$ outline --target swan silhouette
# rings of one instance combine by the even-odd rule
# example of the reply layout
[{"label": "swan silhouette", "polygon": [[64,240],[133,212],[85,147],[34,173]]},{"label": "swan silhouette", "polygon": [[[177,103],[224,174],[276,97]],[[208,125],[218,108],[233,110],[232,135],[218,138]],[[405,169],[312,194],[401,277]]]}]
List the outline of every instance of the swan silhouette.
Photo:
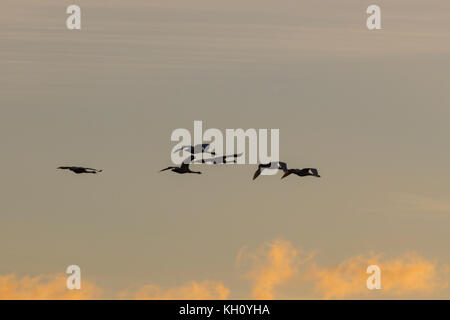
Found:
[{"label": "swan silhouette", "polygon": [[318,178],[322,177],[319,174],[317,169],[313,168],[304,168],[302,169],[288,169],[284,171],[284,175],[280,178],[282,179],[290,175],[290,174],[294,174],[301,177],[309,176],[313,176]]},{"label": "swan silhouette", "polygon": [[[194,171],[190,170],[189,165],[192,160],[194,160],[195,156],[191,155],[191,157],[185,159],[181,165],[182,166],[178,167],[170,166],[164,169],[160,170],[160,172],[168,170],[170,170],[174,172],[179,174],[192,173],[200,174],[202,173],[198,171]],[[191,160],[189,161],[186,160]]]},{"label": "swan silhouette", "polygon": [[192,153],[190,154],[204,153],[208,153],[212,155],[215,155],[215,152],[211,151],[213,152],[208,151],[210,144],[198,144],[194,146],[188,146],[188,145],[180,147],[179,149],[173,151],[173,153],[174,153],[178,152],[182,150]]},{"label": "swan silhouette", "polygon": [[96,174],[103,171],[104,170],[99,170],[91,168],[80,167],[74,166],[61,166],[56,169],[69,170],[77,174],[88,173],[92,174]]},{"label": "swan silhouette", "polygon": [[253,179],[254,180],[259,176],[264,169],[279,169],[283,170],[284,174],[281,178],[282,179],[292,174],[302,177],[308,176],[321,177],[318,172],[319,171],[315,168],[292,169],[287,169],[287,164],[284,162],[269,162],[271,163],[263,164],[259,164],[258,168],[254,174]]},{"label": "swan silhouette", "polygon": [[[204,159],[204,158],[197,160],[194,161],[194,163],[206,163],[217,164],[232,163],[236,163],[237,156],[238,157],[239,157],[244,153],[238,153],[240,154],[236,154],[220,156],[212,158]],[[233,159],[230,163],[227,158],[231,157],[233,157]]]},{"label": "swan silhouette", "polygon": [[279,161],[277,162],[272,162],[265,164],[259,164],[258,167],[253,176],[253,180],[254,180],[261,174],[264,169],[280,169],[284,171],[288,170],[285,162],[281,162]]}]

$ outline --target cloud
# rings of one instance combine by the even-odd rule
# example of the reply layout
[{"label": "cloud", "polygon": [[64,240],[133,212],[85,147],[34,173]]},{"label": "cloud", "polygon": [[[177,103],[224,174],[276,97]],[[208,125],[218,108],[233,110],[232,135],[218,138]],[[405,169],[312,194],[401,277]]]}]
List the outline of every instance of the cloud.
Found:
[{"label": "cloud", "polygon": [[[19,279],[15,274],[4,275],[0,275],[0,300],[66,300],[89,299],[101,299],[103,291],[99,286],[82,279],[80,290],[69,290],[66,286],[67,275],[62,273],[54,275],[40,275],[33,277],[25,276]],[[119,298],[124,299],[159,299],[163,300],[168,299],[191,299],[195,300],[202,299],[215,299],[222,300],[227,299],[230,290],[220,282],[206,281],[201,282],[191,281],[181,286],[164,289],[156,285],[145,285],[133,292],[129,290],[125,290],[119,293]]]},{"label": "cloud", "polygon": [[21,300],[27,299],[36,300],[60,299],[64,300],[81,299],[93,299],[100,298],[101,294],[101,289],[92,283],[85,281],[82,282],[82,286],[80,290],[69,290],[66,286],[67,275],[63,274],[49,275],[40,275],[33,277],[27,276],[20,278],[13,274],[7,275],[0,275],[0,300],[10,300],[14,299]]},{"label": "cloud", "polygon": [[443,279],[444,274],[436,262],[430,261],[413,252],[410,252],[396,258],[390,259],[383,259],[381,255],[372,254],[367,256],[361,255],[352,257],[342,262],[338,265],[334,267],[318,267],[315,263],[312,267],[309,273],[309,278],[314,280],[316,291],[320,293],[325,299],[356,297],[362,297],[372,292],[366,288],[366,281],[369,276],[366,272],[366,268],[370,265],[374,264],[379,266],[381,270],[381,288],[380,292],[395,295],[403,295],[411,293],[431,293],[436,290],[447,286],[449,284]]},{"label": "cloud", "polygon": [[[244,276],[250,280],[251,287],[250,299],[274,299],[278,298],[293,299],[304,297],[332,299],[359,298],[404,297],[410,294],[426,294],[434,297],[444,288],[448,287],[450,265],[427,259],[411,251],[398,257],[386,258],[381,254],[355,255],[335,265],[320,266],[313,260],[314,254],[305,254],[288,241],[277,239],[252,252],[245,247],[238,252],[236,262],[241,267],[247,267]],[[41,275],[33,277],[26,276],[19,279],[15,274],[0,275],[0,300],[5,299],[101,299],[104,291],[96,285],[83,279],[81,290],[67,290],[66,285],[67,274]],[[207,300],[211,299],[226,300],[230,294],[230,289],[220,281],[209,281],[190,281],[178,286],[168,287],[151,284],[144,285],[132,290],[124,290],[112,295],[122,299],[180,299]],[[365,271],[369,265],[378,265],[381,270],[381,290],[368,290],[365,284],[369,276]]]},{"label": "cloud", "polygon": [[227,299],[230,290],[220,282],[206,281],[201,282],[191,281],[181,286],[164,289],[156,285],[147,285],[143,286],[133,293],[128,290],[123,291],[120,295],[123,299],[127,298],[140,299],[157,299],[166,300],[170,299],[181,300],[204,300],[215,299],[222,300]]},{"label": "cloud", "polygon": [[298,275],[300,265],[306,261],[300,259],[300,250],[294,247],[290,242],[279,239],[267,244],[264,248],[253,254],[245,252],[245,248],[240,251],[237,258],[238,265],[245,258],[250,258],[252,261],[250,271],[245,275],[252,280],[252,298],[257,299],[275,299],[275,290],[280,286],[286,283],[291,279]]},{"label": "cloud", "polygon": [[[379,293],[389,296],[404,296],[408,294],[432,294],[448,286],[450,267],[445,264],[440,264],[436,261],[431,261],[413,252],[409,252],[394,258],[384,258],[382,254],[357,255],[349,258],[334,266],[320,266],[312,260],[313,254],[303,255],[301,250],[293,246],[290,242],[282,240],[276,240],[267,244],[261,249],[250,254],[246,247],[240,250],[236,260],[238,265],[242,265],[247,259],[251,261],[249,270],[246,276],[252,280],[251,294],[253,299],[274,299],[280,296],[280,291],[284,290],[283,299],[295,299],[306,294],[305,290],[312,289],[308,296],[329,299],[359,298],[370,297],[380,298]],[[373,291],[367,288],[366,281],[370,275],[366,273],[367,267],[371,265],[378,265],[381,270],[381,283],[382,289]],[[297,291],[300,287],[302,292]]]}]

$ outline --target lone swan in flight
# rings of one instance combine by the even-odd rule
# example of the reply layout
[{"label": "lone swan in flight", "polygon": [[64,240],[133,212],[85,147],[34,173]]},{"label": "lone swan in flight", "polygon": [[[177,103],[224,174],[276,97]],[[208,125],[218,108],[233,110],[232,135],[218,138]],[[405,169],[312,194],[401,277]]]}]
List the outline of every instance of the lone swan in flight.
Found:
[{"label": "lone swan in flight", "polygon": [[187,162],[188,159],[192,160],[191,161],[196,157],[192,155],[191,157],[184,160],[180,167],[178,167],[170,166],[164,169],[160,170],[160,172],[168,170],[170,170],[179,174],[192,173],[200,174],[202,173],[198,171],[194,171],[190,170],[189,166],[190,162]]},{"label": "lone swan in flight", "polygon": [[[220,156],[212,158],[205,159],[203,158],[199,160],[195,160],[194,163],[203,163],[218,164],[237,163],[237,157],[239,157],[244,153],[238,153],[240,154],[236,154]],[[228,158],[231,158],[232,156],[233,160],[232,161],[228,161]]]},{"label": "lone swan in flight", "polygon": [[253,176],[253,180],[255,180],[261,173],[264,169],[280,169],[286,172],[287,168],[287,167],[286,163],[282,162],[269,162],[271,163],[263,164],[259,164],[258,167]]},{"label": "lone swan in flight", "polygon": [[259,176],[264,169],[281,169],[284,173],[282,177],[280,178],[282,179],[292,174],[293,174],[297,175],[301,177],[308,176],[313,176],[319,178],[320,178],[320,176],[317,169],[313,168],[293,169],[289,169],[287,168],[287,164],[284,162],[269,162],[271,163],[263,164],[259,164],[258,168],[254,174],[253,179],[254,180]]},{"label": "lone swan in flight", "polygon": [[61,166],[56,169],[69,170],[77,174],[88,173],[92,174],[96,174],[100,172],[102,172],[102,170],[97,170],[97,169],[81,167],[71,166]]},{"label": "lone swan in flight", "polygon": [[190,154],[204,153],[208,153],[212,155],[215,155],[215,153],[213,150],[212,152],[208,151],[210,144],[198,144],[194,146],[188,146],[188,145],[180,147],[179,149],[173,151],[173,153],[174,153],[178,152],[182,150],[192,153]]},{"label": "lone swan in flight", "polygon": [[322,177],[318,174],[318,170],[314,168],[305,168],[303,169],[289,169],[284,171],[284,175],[280,178],[282,179],[290,175],[291,174],[295,174],[301,177],[308,176],[313,176],[318,178]]}]

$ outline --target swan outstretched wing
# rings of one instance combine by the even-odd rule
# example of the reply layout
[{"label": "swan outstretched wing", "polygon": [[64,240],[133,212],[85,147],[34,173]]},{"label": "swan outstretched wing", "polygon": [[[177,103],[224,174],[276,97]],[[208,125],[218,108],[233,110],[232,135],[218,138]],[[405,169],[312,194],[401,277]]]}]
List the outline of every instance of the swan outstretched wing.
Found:
[{"label": "swan outstretched wing", "polygon": [[186,146],[182,146],[176,150],[173,151],[173,153],[180,152],[178,151],[187,150],[185,149],[192,147],[190,146],[184,145]]},{"label": "swan outstretched wing", "polygon": [[278,162],[279,168],[280,169],[284,171],[285,172],[288,170],[287,165],[285,162]]},{"label": "swan outstretched wing", "polygon": [[261,173],[261,168],[259,167],[255,172],[253,176],[253,180],[255,180]]}]

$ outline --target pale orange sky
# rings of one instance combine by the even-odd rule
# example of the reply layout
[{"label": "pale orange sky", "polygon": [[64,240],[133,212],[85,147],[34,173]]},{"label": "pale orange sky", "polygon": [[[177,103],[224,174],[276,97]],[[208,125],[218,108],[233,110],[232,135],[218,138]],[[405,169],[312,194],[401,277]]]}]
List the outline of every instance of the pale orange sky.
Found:
[{"label": "pale orange sky", "polygon": [[[54,297],[243,298],[450,298],[449,279],[450,170],[449,130],[450,3],[441,0],[351,1],[232,0],[228,1],[115,1],[5,0],[0,13],[0,138],[2,171],[0,186],[0,297],[35,297],[43,280]],[[193,129],[193,120],[202,120],[205,128],[280,128],[280,158],[293,167],[318,167],[322,179],[270,176],[251,181],[255,166],[196,167],[203,175],[159,174],[158,170],[170,165],[171,131],[177,128]],[[363,289],[366,264],[375,261],[386,267],[386,284],[379,293]],[[66,266],[79,264],[88,290],[72,297],[62,288]],[[82,31],[66,30],[66,6],[75,3],[82,8]],[[371,4],[381,5],[383,30],[369,31],[366,27],[366,7]],[[105,170],[97,176],[78,176],[56,170],[59,165],[83,165]]]}]

